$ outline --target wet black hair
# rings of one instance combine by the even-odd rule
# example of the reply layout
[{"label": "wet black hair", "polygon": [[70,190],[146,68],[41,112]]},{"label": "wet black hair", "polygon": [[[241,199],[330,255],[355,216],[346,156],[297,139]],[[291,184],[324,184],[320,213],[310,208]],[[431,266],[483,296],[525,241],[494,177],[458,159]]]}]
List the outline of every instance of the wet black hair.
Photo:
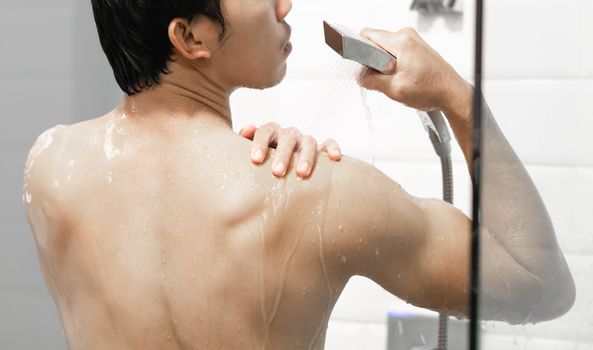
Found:
[{"label": "wet black hair", "polygon": [[221,7],[220,0],[91,0],[95,20],[101,45],[113,70],[117,82],[121,89],[130,96],[140,92],[144,89],[160,83],[161,74],[169,74],[168,65],[171,59],[172,47],[168,34],[168,27],[171,21],[176,18],[183,18],[190,21],[199,16],[204,16],[220,25],[220,39],[224,36],[225,22]]}]

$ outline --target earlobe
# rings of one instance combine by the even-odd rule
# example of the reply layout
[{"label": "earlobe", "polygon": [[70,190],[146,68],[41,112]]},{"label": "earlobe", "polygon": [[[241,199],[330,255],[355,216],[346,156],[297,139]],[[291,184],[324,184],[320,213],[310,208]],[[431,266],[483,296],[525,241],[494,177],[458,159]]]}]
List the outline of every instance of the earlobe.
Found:
[{"label": "earlobe", "polygon": [[194,60],[202,58],[211,59],[211,51],[203,40],[199,36],[199,30],[192,28],[192,26],[186,19],[176,18],[170,22],[168,29],[168,35],[171,42],[176,51],[182,56],[190,60]]}]

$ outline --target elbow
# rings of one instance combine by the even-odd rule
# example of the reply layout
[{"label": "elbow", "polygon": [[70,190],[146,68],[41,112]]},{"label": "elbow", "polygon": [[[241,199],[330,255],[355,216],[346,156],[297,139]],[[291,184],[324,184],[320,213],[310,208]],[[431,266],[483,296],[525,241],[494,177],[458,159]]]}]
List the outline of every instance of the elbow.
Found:
[{"label": "elbow", "polygon": [[527,324],[530,323],[534,324],[556,319],[564,315],[570,311],[575,303],[576,293],[575,284],[570,272],[567,268],[566,271],[550,274],[544,278],[534,276],[530,274],[528,278],[525,276],[518,281],[516,280],[510,283],[511,288],[510,293],[510,297],[502,310],[493,318],[515,325]]},{"label": "elbow", "polygon": [[574,305],[576,298],[576,289],[573,277],[567,267],[563,272],[558,272],[550,276],[542,281],[540,302],[535,306],[527,321],[530,323],[536,323],[553,320],[559,318],[569,312]]},{"label": "elbow", "polygon": [[535,320],[535,322],[541,322],[556,319],[564,315],[570,311],[574,305],[576,297],[576,289],[574,281],[570,271],[567,270],[566,274],[560,278],[551,278],[547,285],[547,289],[545,292],[545,297],[539,311],[539,319]]}]

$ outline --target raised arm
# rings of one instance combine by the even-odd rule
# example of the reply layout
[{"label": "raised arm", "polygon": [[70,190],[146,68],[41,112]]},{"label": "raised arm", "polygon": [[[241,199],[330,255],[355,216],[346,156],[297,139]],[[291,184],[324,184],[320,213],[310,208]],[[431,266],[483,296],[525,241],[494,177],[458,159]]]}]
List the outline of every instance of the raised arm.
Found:
[{"label": "raised arm", "polygon": [[[333,165],[332,187],[328,200],[328,213],[324,230],[328,241],[336,242],[332,247],[333,253],[342,256],[344,273],[369,277],[390,292],[414,305],[461,317],[466,316],[469,302],[469,274],[470,220],[461,211],[441,200],[417,198],[408,194],[396,183],[372,166],[346,158],[340,163]],[[525,269],[492,235],[485,235],[483,246],[483,277],[486,282],[483,296],[484,304],[483,312],[484,318],[517,323],[547,319],[541,311],[547,305],[540,303],[542,292],[542,280]],[[560,314],[566,308],[566,304],[561,304]]]},{"label": "raised arm", "polygon": [[[555,232],[544,204],[529,175],[499,128],[489,110],[484,107],[483,133],[485,141],[483,156],[484,173],[483,184],[484,191],[483,212],[484,217],[482,262],[483,268],[483,284],[482,297],[484,304],[482,315],[488,319],[498,319],[516,323],[535,322],[558,317],[571,307],[574,300],[574,282],[556,240]],[[372,73],[360,81],[362,85],[382,92],[393,99],[414,108],[425,110],[443,109],[465,156],[469,167],[471,167],[472,107],[473,88],[466,82],[411,28],[397,33],[367,30],[362,34],[398,57],[398,69],[390,76]],[[439,279],[443,271],[432,267],[442,263],[449,271],[462,272],[446,262],[453,258],[457,264],[463,264],[465,269],[459,278],[466,280],[461,286],[467,289],[469,241],[469,221],[459,212],[442,202],[417,200],[424,208],[427,224],[420,257],[437,259],[435,263],[423,263],[428,271],[421,275],[426,278]],[[456,233],[460,227],[464,233]],[[458,283],[455,278],[450,283]]]}]

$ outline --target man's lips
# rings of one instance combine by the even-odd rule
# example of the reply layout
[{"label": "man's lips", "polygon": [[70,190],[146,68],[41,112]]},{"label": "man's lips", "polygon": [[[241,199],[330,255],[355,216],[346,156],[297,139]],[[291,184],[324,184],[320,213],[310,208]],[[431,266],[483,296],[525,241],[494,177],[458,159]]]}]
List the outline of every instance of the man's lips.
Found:
[{"label": "man's lips", "polygon": [[289,54],[292,52],[293,47],[291,42],[289,41],[285,44],[284,49],[284,51]]},{"label": "man's lips", "polygon": [[286,31],[287,33],[286,38],[284,41],[283,47],[284,51],[288,52],[289,54],[292,50],[292,43],[290,42],[292,30],[291,26],[286,23],[285,22]]}]

